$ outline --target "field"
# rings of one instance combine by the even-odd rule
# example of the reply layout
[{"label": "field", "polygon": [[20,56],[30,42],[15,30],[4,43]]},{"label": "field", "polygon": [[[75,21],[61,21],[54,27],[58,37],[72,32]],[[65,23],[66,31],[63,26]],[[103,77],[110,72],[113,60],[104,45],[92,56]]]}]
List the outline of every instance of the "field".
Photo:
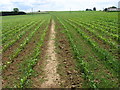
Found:
[{"label": "field", "polygon": [[118,12],[102,12],[94,11],[90,12],[80,11],[73,11],[71,12],[50,12],[47,14],[41,14],[14,16],[6,16],[2,17],[2,58],[2,82],[3,88],[111,88],[120,87],[119,75],[120,69],[120,64],[119,60],[120,60],[118,52],[118,37],[119,39],[118,30]]}]

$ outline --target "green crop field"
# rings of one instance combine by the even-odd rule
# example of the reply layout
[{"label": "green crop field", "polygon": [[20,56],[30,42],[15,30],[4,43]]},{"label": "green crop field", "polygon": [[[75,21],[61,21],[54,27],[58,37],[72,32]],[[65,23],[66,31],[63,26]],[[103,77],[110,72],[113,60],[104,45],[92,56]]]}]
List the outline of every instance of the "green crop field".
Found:
[{"label": "green crop field", "polygon": [[[120,76],[120,60],[118,52],[119,43],[118,42],[119,38],[118,31],[118,12],[106,12],[90,11],[92,12],[86,11],[68,11],[64,12],[50,12],[46,14],[21,15],[13,16],[3,16],[2,19],[2,65],[2,82],[3,88],[38,88],[48,86],[46,87],[71,88],[113,88],[120,87],[120,80],[119,82]],[[54,62],[54,60],[57,61],[58,62]],[[50,67],[53,69],[49,69]],[[50,85],[47,84],[50,83]],[[47,67],[48,64],[48,68]]]}]

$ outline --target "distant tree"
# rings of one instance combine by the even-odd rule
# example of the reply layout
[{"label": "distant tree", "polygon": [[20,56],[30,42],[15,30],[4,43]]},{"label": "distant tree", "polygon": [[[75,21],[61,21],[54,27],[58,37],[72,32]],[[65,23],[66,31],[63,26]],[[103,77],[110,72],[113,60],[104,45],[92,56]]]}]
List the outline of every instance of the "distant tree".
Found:
[{"label": "distant tree", "polygon": [[104,11],[108,11],[108,8],[105,8]]},{"label": "distant tree", "polygon": [[85,10],[88,11],[88,9]]},{"label": "distant tree", "polygon": [[86,11],[92,11],[92,9],[86,9]]},{"label": "distant tree", "polygon": [[40,12],[40,10],[37,11]]},{"label": "distant tree", "polygon": [[96,11],[96,7],[95,8],[94,6],[93,11]]},{"label": "distant tree", "polygon": [[118,8],[114,6],[113,6],[110,8]]},{"label": "distant tree", "polygon": [[14,13],[15,12],[19,12],[19,9],[17,8],[13,8]]}]

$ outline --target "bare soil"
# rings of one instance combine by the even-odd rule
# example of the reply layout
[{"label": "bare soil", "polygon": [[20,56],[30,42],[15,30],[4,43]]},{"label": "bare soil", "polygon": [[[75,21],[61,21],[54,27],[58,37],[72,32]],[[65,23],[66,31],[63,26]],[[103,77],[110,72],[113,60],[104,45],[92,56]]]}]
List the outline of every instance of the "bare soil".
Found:
[{"label": "bare soil", "polygon": [[2,54],[2,61],[3,65],[7,63],[6,62],[10,60],[9,56],[10,58],[10,55],[14,54],[13,53],[20,45],[25,38],[26,37],[30,34],[30,33],[38,24],[35,25],[35,26],[28,30],[26,32],[22,37],[23,38],[21,38],[17,41],[10,47],[4,52]]},{"label": "bare soil", "polygon": [[[74,58],[73,57],[72,51],[68,40],[65,34],[61,32],[63,31],[63,30],[60,25],[57,21],[52,20],[49,26],[49,29],[46,35],[44,43],[41,49],[40,59],[34,69],[37,74],[37,76],[32,76],[28,79],[33,82],[27,87],[36,88],[74,88],[82,88],[82,85],[83,81],[81,73],[77,71],[75,62],[76,62]],[[34,35],[37,35],[33,37],[31,41],[19,55],[18,57],[14,59],[15,61],[10,66],[10,67],[3,72],[3,87],[10,86],[8,87],[13,87],[16,81],[17,83],[19,82],[19,78],[21,74],[21,72],[19,72],[20,66],[19,68],[19,64],[25,60],[27,54],[29,56],[38,40],[37,37],[39,37],[39,32]],[[57,27],[59,28],[56,28]]]},{"label": "bare soil", "polygon": [[47,45],[49,41],[50,32],[51,26],[52,23],[50,22],[48,29],[48,31],[46,33],[45,39],[43,43],[43,46],[42,44],[40,51],[41,49],[40,59],[34,68],[34,70],[36,74],[35,76],[30,77],[31,84],[30,82],[28,86],[32,88],[40,88],[42,83],[44,82],[45,74],[44,73],[44,69],[45,65],[44,67],[45,59],[46,51],[48,47]]},{"label": "bare soil", "polygon": [[63,33],[64,29],[60,27],[62,26],[56,21],[56,22],[57,25],[55,25],[59,27],[56,28],[57,36],[56,34],[57,39],[56,40],[57,52],[57,56],[59,60],[58,59],[59,63],[58,72],[60,75],[61,81],[60,86],[63,88],[82,88],[82,85],[84,81],[82,77],[81,72],[79,72],[76,68],[76,61],[73,56],[72,50],[69,42],[64,32]]},{"label": "bare soil", "polygon": [[57,69],[58,63],[55,50],[55,40],[56,36],[55,27],[55,23],[52,19],[52,23],[50,33],[48,45],[47,44],[48,47],[46,51],[46,56],[45,54],[46,59],[45,62],[46,60],[46,65],[44,69],[45,73],[45,77],[46,76],[45,78],[46,80],[41,86],[41,88],[54,88],[59,87],[58,83],[60,79],[58,72],[57,74]]},{"label": "bare soil", "polygon": [[[31,40],[24,49],[25,50],[21,51],[19,55],[17,55],[19,56],[15,58],[13,63],[10,64],[8,69],[7,67],[2,73],[3,79],[2,83],[3,87],[7,87],[6,86],[10,87],[14,88],[12,87],[16,84],[15,83],[19,82],[19,78],[21,74],[20,70],[19,72],[20,68],[20,63],[24,61],[24,59],[25,61],[27,57],[30,56],[33,51],[33,50],[35,47],[35,46],[39,40],[41,38],[37,38],[41,36],[40,35],[41,29],[37,31]],[[40,27],[43,28],[45,27]]]}]

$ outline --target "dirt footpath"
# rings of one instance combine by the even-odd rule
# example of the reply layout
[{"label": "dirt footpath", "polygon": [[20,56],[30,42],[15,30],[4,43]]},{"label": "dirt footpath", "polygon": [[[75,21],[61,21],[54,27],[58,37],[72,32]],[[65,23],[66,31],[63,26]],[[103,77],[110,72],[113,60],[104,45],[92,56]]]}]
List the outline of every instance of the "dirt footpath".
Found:
[{"label": "dirt footpath", "polygon": [[51,31],[50,32],[49,39],[47,47],[48,45],[48,47],[46,51],[46,56],[45,54],[46,59],[46,61],[45,59],[46,65],[44,69],[46,78],[45,76],[45,79],[46,80],[41,86],[41,88],[55,88],[59,87],[59,83],[58,85],[60,78],[58,73],[57,75],[57,69],[58,63],[55,50],[55,40],[56,36],[55,27],[55,23],[52,19]]}]

